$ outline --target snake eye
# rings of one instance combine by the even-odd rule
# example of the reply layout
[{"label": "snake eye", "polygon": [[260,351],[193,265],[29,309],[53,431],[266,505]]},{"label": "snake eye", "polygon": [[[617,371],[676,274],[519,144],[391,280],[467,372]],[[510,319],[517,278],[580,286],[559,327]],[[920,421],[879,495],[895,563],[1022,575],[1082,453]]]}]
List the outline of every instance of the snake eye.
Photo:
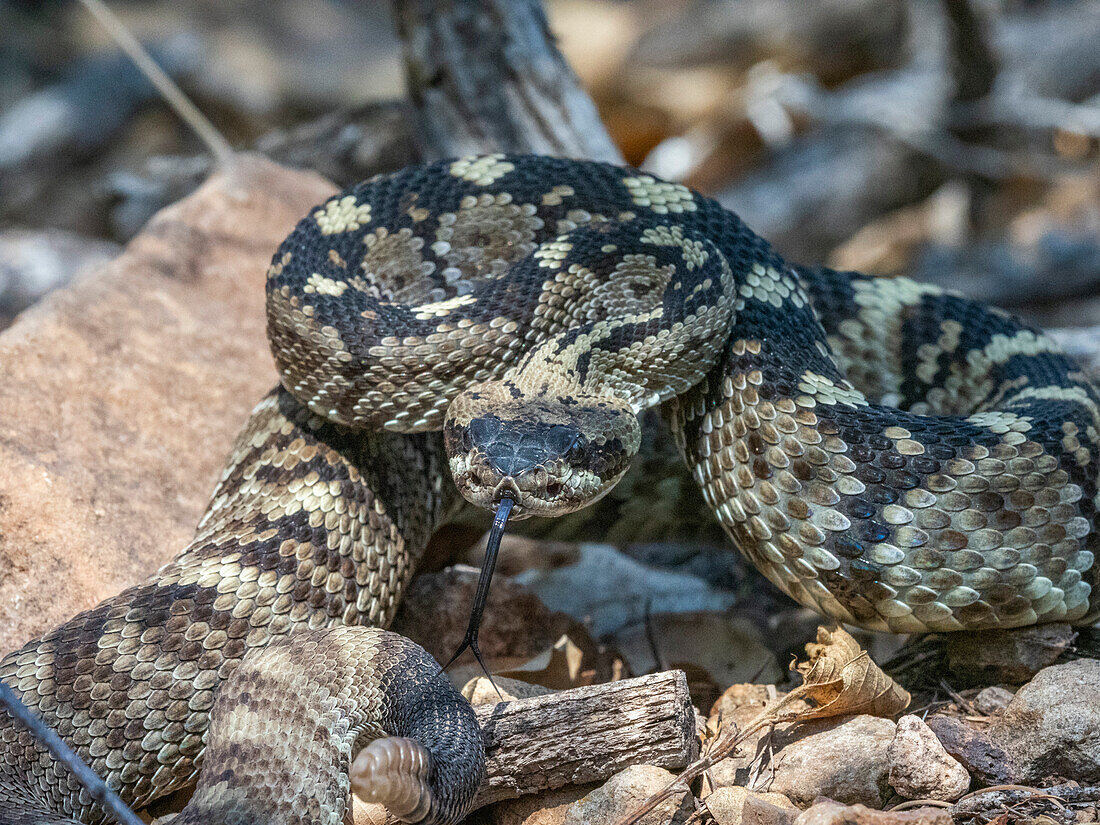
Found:
[{"label": "snake eye", "polygon": [[580,435],[577,435],[568,449],[564,454],[565,460],[575,466],[580,466],[585,459],[585,449],[586,443]]}]

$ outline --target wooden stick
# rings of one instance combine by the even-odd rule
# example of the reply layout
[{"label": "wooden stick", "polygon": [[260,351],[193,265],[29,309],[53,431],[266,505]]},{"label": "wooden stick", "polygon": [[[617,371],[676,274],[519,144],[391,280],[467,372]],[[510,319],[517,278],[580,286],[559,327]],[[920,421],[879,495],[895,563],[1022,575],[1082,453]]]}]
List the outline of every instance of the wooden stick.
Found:
[{"label": "wooden stick", "polygon": [[622,157],[605,130],[595,106],[556,47],[539,0],[455,0],[446,4],[433,0],[393,0],[394,14],[404,47],[410,96],[419,116],[418,138],[426,157],[435,158],[494,151],[538,153],[622,163]]},{"label": "wooden stick", "polygon": [[205,145],[219,166],[227,167],[235,157],[232,147],[226,139],[156,62],[133,34],[101,0],[79,0],[108,32],[118,45],[129,57],[174,111],[196,134]]},{"label": "wooden stick", "polygon": [[561,786],[605,780],[630,765],[646,764],[675,770],[684,767],[698,756],[699,747],[694,714],[684,673],[678,670],[475,708],[487,749],[487,777],[477,795],[475,807]]},{"label": "wooden stick", "polygon": [[964,820],[987,816],[992,817],[1010,808],[1017,808],[1030,803],[1037,808],[1044,807],[1051,813],[1069,813],[1065,807],[1093,805],[1100,801],[1100,787],[1093,786],[1081,787],[1062,785],[1043,788],[1009,784],[984,788],[965,795],[948,809],[952,816]]}]

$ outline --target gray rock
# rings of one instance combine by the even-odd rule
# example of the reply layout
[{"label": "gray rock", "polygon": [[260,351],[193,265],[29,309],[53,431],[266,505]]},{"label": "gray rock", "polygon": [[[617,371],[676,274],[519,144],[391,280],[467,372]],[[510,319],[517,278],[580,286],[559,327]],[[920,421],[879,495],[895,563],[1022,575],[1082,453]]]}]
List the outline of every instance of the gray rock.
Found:
[{"label": "gray rock", "polygon": [[774,779],[769,790],[782,794],[801,807],[808,807],[821,795],[848,804],[862,803],[880,808],[892,793],[888,780],[890,761],[889,750],[895,736],[896,726],[891,720],[865,715],[840,719],[816,721],[796,726],[787,733],[777,735],[775,745],[778,751],[773,762]]},{"label": "gray rock", "polygon": [[949,812],[942,808],[925,807],[904,811],[888,811],[874,810],[863,805],[846,806],[832,800],[822,800],[804,812],[797,818],[795,825],[952,825],[953,821]]},{"label": "gray rock", "polygon": [[781,799],[785,800],[786,804],[776,804],[766,799],[761,795],[754,794],[747,797],[743,805],[741,821],[743,825],[793,825],[800,811],[784,797],[775,793],[767,796],[777,796]]},{"label": "gray rock", "polygon": [[889,771],[889,784],[901,795],[910,799],[920,799],[929,798],[947,801],[955,801],[969,789],[970,776],[964,767],[947,753],[933,731],[916,715],[907,715],[898,720],[896,733],[889,749],[890,764]]},{"label": "gray rock", "polygon": [[48,292],[65,285],[81,272],[113,259],[122,249],[115,244],[84,237],[60,230],[13,230],[0,231],[0,323],[24,310]]},{"label": "gray rock", "polygon": [[1068,663],[1045,668],[1017,692],[990,730],[990,738],[1008,753],[1013,764],[1016,781],[1022,783],[1038,782],[1050,776],[1060,776],[1085,784],[1100,783],[1100,660],[1080,659]]},{"label": "gray rock", "polygon": [[[614,776],[601,786],[568,807],[562,825],[611,825],[629,813],[652,794],[660,790],[675,777],[668,771],[654,766],[640,765],[629,767]],[[639,825],[668,825],[672,823],[682,823],[693,811],[692,796],[688,794],[675,795],[664,801],[639,821]]]},{"label": "gray rock", "polygon": [[721,787],[707,796],[704,801],[710,814],[718,825],[789,825],[799,813],[799,809],[786,797],[777,793],[755,793],[743,787]]},{"label": "gray rock", "polygon": [[988,684],[995,683],[1021,684],[1027,681],[1044,668],[1052,665],[1077,637],[1070,625],[1058,624],[1046,624],[1008,630],[989,630],[967,633],[952,633],[945,636],[948,665],[952,675],[968,683]]},{"label": "gray rock", "polygon": [[974,722],[947,715],[933,714],[927,718],[927,723],[949,754],[960,762],[970,775],[982,785],[1014,784],[1016,780],[1008,755],[999,745],[991,740],[987,727]]},{"label": "gray rock", "polygon": [[609,545],[587,544],[581,546],[580,558],[577,563],[554,570],[545,571],[533,570],[517,575],[514,580],[526,585],[548,604],[552,604],[586,624],[595,637],[611,634],[630,624],[644,622],[649,614],[727,610],[737,601],[735,595],[717,590],[701,579],[691,575],[656,569],[639,563]]},{"label": "gray rock", "polygon": [[1007,689],[997,686],[991,686],[980,691],[973,701],[974,708],[984,715],[990,716],[1000,713],[1011,701],[1014,694]]}]

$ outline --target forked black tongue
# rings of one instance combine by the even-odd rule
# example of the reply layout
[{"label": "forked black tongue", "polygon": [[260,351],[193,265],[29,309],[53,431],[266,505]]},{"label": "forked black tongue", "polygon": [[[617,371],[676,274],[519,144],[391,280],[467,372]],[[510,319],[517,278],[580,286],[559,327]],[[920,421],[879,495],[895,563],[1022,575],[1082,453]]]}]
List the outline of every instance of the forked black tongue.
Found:
[{"label": "forked black tongue", "polygon": [[509,517],[515,501],[509,497],[503,497],[497,507],[488,539],[486,551],[471,611],[470,620],[462,643],[448,662],[440,670],[445,672],[465,650],[471,649],[479,665],[502,700],[502,696],[483,660],[478,645],[478,635],[497,559],[499,547]]}]

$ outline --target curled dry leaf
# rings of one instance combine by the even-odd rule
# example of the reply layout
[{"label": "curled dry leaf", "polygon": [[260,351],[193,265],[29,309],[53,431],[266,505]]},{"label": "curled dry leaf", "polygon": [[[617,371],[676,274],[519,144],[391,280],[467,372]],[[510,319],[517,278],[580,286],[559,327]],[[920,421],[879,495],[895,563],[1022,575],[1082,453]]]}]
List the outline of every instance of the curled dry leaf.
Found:
[{"label": "curled dry leaf", "polygon": [[885,717],[892,717],[904,710],[910,702],[910,695],[879,668],[851,635],[841,628],[830,629],[819,626],[816,642],[805,645],[810,661],[792,666],[804,678],[804,684],[790,693],[787,698],[795,697],[812,700],[816,707],[793,714],[789,717],[778,717],[776,721],[786,718],[803,720],[850,714],[866,714]]}]

